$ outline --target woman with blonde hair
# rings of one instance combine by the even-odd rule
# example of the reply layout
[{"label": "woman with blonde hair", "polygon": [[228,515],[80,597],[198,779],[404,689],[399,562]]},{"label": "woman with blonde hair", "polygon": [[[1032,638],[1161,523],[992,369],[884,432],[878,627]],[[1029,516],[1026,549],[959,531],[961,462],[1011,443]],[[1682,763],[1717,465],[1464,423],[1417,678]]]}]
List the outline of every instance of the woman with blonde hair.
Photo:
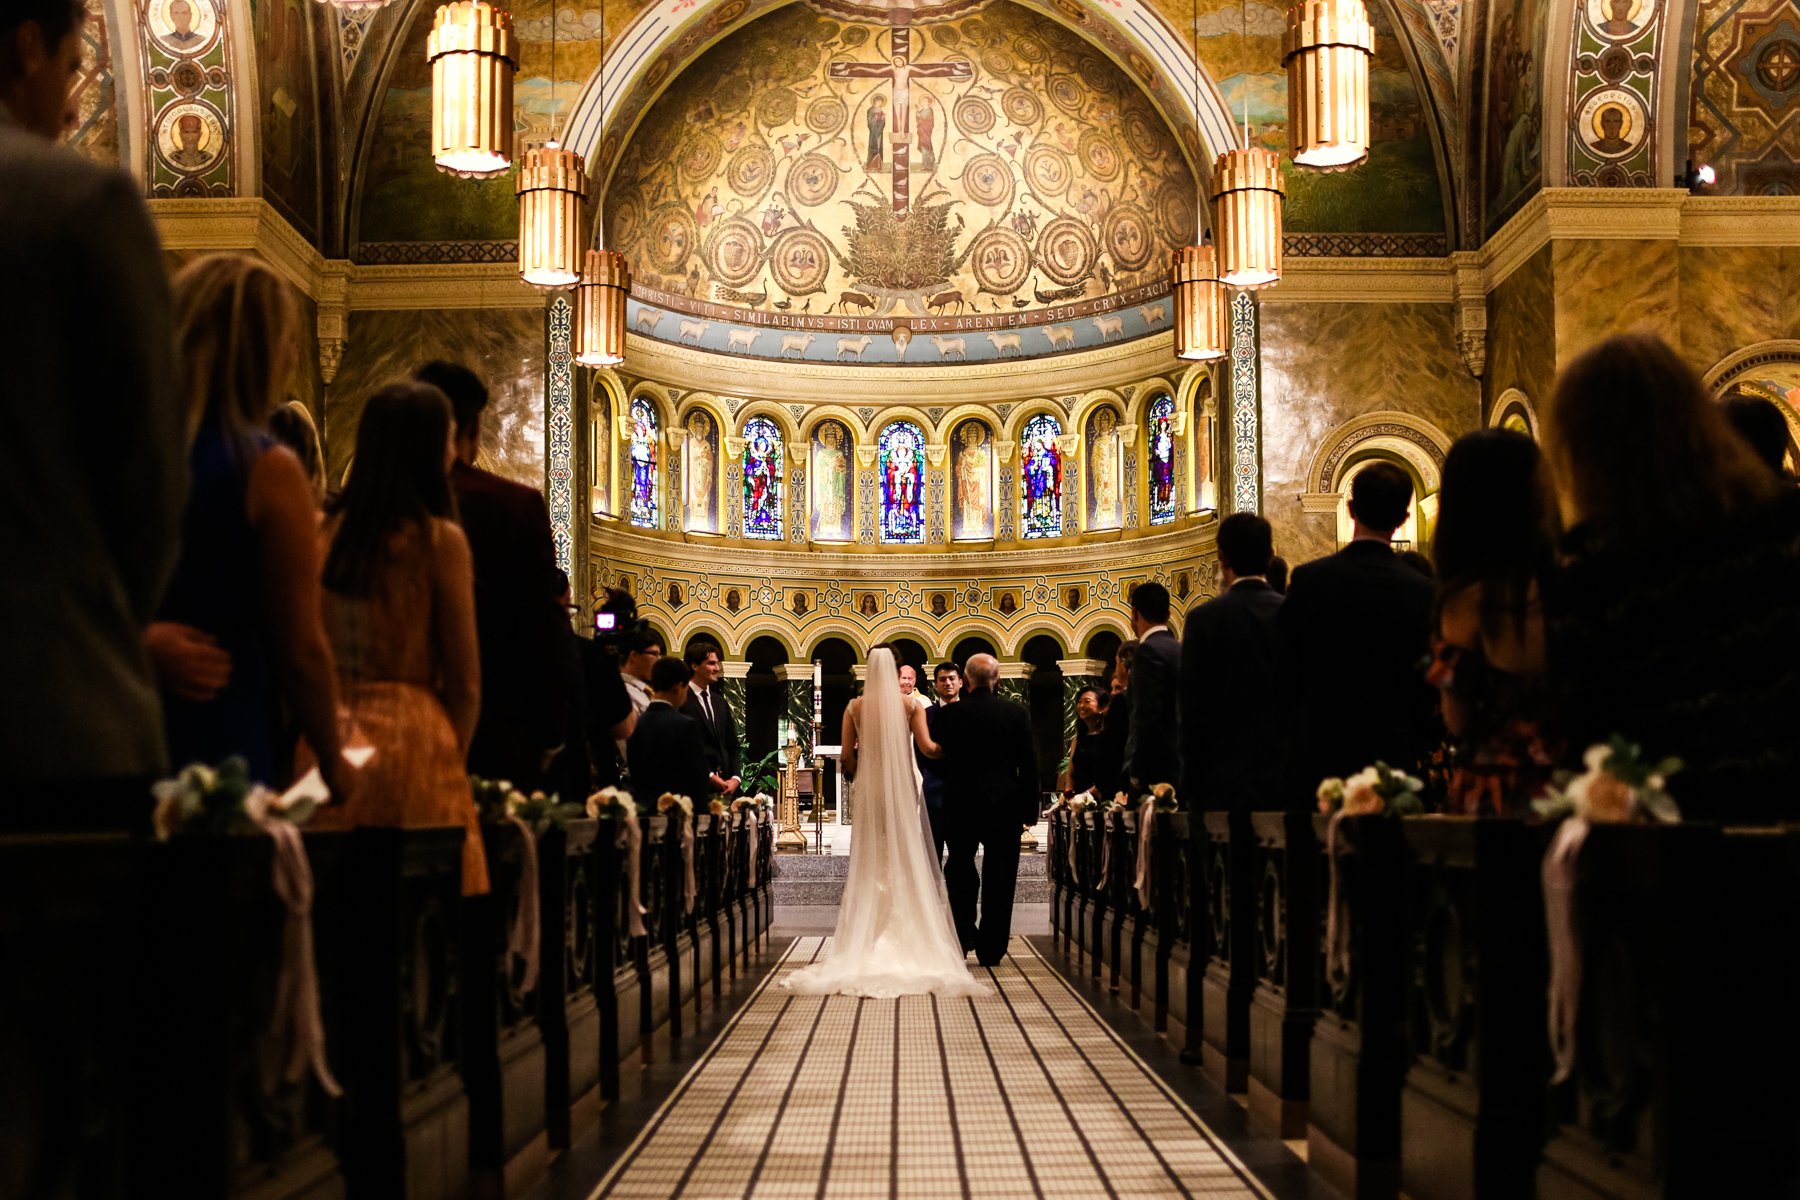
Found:
[{"label": "woman with blonde hair", "polygon": [[173,280],[178,356],[184,371],[192,482],[183,520],[182,552],[174,579],[146,641],[164,693],[166,731],[173,766],[243,756],[255,781],[285,783],[284,756],[277,748],[283,698],[310,742],[322,750],[322,774],[335,793],[343,781],[334,666],[321,615],[317,527],[309,481],[297,459],[266,429],[270,412],[283,400],[298,360],[298,308],[290,289],[271,269],[243,255],[212,255],[185,266]]},{"label": "woman with blonde hair", "polygon": [[1546,419],[1546,454],[1570,533],[1550,602],[1549,672],[1555,694],[1556,725],[1574,761],[1590,746],[1621,734],[1654,760],[1675,755],[1687,764],[1668,786],[1686,816],[1698,819],[1769,819],[1795,816],[1793,781],[1800,759],[1800,560],[1800,520],[1795,497],[1734,431],[1693,372],[1668,345],[1649,334],[1611,337],[1580,356],[1563,372]]}]

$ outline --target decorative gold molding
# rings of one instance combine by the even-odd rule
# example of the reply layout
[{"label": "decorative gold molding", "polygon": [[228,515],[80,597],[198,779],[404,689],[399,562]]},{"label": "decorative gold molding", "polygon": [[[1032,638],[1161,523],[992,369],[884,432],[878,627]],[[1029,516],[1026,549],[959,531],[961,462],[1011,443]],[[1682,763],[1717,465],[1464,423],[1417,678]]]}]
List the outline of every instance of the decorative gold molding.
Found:
[{"label": "decorative gold molding", "polygon": [[1298,303],[1450,303],[1455,294],[1450,260],[1441,258],[1287,258],[1280,283],[1257,294],[1262,306]]}]

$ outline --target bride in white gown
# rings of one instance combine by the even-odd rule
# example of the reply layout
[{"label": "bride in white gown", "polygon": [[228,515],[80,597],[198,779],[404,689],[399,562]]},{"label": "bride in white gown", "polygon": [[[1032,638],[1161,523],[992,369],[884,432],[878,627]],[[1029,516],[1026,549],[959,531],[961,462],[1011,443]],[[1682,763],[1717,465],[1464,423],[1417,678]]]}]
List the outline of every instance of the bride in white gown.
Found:
[{"label": "bride in white gown", "polygon": [[879,998],[928,993],[950,996],[979,995],[988,992],[970,973],[953,924],[913,753],[914,741],[927,757],[939,756],[927,729],[924,707],[901,693],[893,652],[881,647],[872,652],[863,696],[851,702],[843,723],[842,766],[854,789],[856,818],[851,843],[850,865],[836,930],[824,959],[787,977],[782,986],[807,994],[843,994]]}]

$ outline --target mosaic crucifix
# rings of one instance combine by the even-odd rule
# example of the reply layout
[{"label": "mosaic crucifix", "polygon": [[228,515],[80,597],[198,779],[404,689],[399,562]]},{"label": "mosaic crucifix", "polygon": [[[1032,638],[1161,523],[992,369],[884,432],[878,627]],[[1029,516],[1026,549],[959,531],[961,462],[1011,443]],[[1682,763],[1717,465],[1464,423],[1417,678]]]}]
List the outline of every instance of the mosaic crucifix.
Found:
[{"label": "mosaic crucifix", "polygon": [[[890,55],[887,62],[863,63],[831,63],[830,77],[835,80],[862,79],[886,79],[892,83],[893,97],[891,118],[892,168],[892,203],[897,219],[904,220],[910,207],[911,80],[928,78],[971,79],[973,70],[967,62],[917,63],[912,61],[911,31],[906,24],[911,15],[905,8],[890,8]],[[869,116],[868,168],[878,168],[882,121],[878,115]],[[879,114],[882,98],[871,101],[873,114]]]}]

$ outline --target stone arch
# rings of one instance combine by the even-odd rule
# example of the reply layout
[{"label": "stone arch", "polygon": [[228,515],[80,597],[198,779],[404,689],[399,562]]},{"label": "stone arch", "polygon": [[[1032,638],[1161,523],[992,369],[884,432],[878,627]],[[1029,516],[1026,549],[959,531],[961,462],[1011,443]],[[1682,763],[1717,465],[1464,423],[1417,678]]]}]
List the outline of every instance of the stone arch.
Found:
[{"label": "stone arch", "polygon": [[1497,398],[1489,417],[1489,427],[1510,428],[1515,419],[1524,423],[1526,432],[1535,441],[1540,439],[1538,418],[1534,406],[1524,392],[1516,388],[1508,388]]},{"label": "stone arch", "polygon": [[934,659],[940,661],[952,658],[956,644],[967,637],[980,637],[994,644],[999,652],[1006,653],[1004,630],[999,629],[996,617],[983,615],[970,615],[958,619],[933,635],[931,649]]},{"label": "stone arch", "polygon": [[[1796,383],[1800,385],[1800,339],[1775,339],[1752,344],[1726,356],[1704,375],[1703,384],[1714,399],[1720,399],[1733,387],[1750,380],[1759,369],[1786,368],[1780,373],[1794,376]],[[1800,414],[1791,403],[1777,403],[1787,423],[1791,441],[1800,447]]]},{"label": "stone arch", "polygon": [[780,615],[758,615],[733,631],[733,644],[728,647],[728,652],[737,657],[743,657],[751,643],[759,637],[768,637],[779,643],[789,656],[789,663],[798,661],[795,650],[795,628],[792,618],[783,619]]},{"label": "stone arch", "polygon": [[793,661],[813,661],[821,644],[825,641],[834,638],[843,641],[852,647],[858,658],[866,660],[869,648],[877,639],[872,639],[869,632],[840,617],[828,617],[810,623],[805,627],[801,653]]},{"label": "stone arch", "polygon": [[1434,424],[1412,415],[1394,411],[1377,411],[1352,419],[1329,432],[1321,442],[1304,477],[1310,493],[1336,493],[1346,471],[1354,462],[1374,451],[1383,451],[1410,464],[1416,473],[1434,492],[1440,480],[1443,462],[1453,440]]},{"label": "stone arch", "polygon": [[1008,658],[1017,659],[1026,643],[1038,636],[1046,637],[1057,643],[1061,650],[1061,658],[1071,657],[1071,645],[1080,645],[1074,639],[1072,629],[1068,622],[1039,616],[1030,619],[1017,630],[1007,632],[1002,635],[1001,642],[1003,652]]}]

